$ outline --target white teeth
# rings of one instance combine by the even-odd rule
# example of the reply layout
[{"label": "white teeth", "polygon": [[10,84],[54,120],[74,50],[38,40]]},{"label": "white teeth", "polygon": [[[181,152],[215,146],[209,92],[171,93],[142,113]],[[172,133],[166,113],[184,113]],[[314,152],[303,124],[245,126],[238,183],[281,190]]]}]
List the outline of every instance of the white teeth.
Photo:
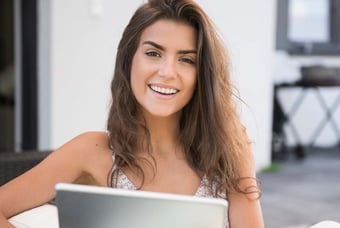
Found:
[{"label": "white teeth", "polygon": [[152,85],[150,85],[150,88],[155,91],[163,94],[174,94],[178,92],[178,90],[171,88],[165,88],[159,87]]}]

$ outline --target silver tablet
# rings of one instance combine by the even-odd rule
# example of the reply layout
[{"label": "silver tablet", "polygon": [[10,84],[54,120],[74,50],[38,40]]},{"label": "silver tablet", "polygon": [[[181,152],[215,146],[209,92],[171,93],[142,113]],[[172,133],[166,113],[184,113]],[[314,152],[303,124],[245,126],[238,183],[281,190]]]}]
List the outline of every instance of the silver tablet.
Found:
[{"label": "silver tablet", "polygon": [[127,228],[218,228],[226,227],[227,201],[220,199],[204,198],[192,196],[149,192],[117,189],[110,188],[60,183],[56,185],[56,202],[58,209],[58,216],[60,228],[106,228],[110,227]]}]

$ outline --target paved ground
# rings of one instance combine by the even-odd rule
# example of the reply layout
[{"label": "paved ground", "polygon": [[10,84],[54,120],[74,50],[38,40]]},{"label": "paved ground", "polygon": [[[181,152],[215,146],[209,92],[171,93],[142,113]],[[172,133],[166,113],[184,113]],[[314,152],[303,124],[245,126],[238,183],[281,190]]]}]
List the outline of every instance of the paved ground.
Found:
[{"label": "paved ground", "polygon": [[276,172],[260,172],[259,177],[262,184],[263,195],[261,199],[266,228],[304,228],[317,222],[324,220],[332,220],[340,222],[340,148],[331,151],[327,150],[308,151],[306,158],[299,161],[291,157],[284,162],[280,162],[280,169]]}]

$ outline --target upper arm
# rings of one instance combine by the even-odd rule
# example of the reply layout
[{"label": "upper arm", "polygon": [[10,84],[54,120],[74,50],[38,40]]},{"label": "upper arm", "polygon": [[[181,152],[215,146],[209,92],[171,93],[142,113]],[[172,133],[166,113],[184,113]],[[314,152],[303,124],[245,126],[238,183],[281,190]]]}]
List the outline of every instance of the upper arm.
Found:
[{"label": "upper arm", "polygon": [[228,199],[229,201],[229,214],[228,214],[230,226],[232,228],[246,228],[250,227],[255,228],[263,228],[264,224],[262,212],[259,199],[250,199],[242,193],[236,193],[230,195]]},{"label": "upper arm", "polygon": [[89,135],[85,133],[73,139],[52,153],[36,166],[19,177],[0,187],[0,210],[7,218],[23,211],[47,202],[56,196],[54,188],[56,183],[60,182],[73,183],[84,172],[86,172],[92,159],[91,156],[91,147],[89,147]]},{"label": "upper arm", "polygon": [[239,186],[240,190],[248,193],[249,194],[239,193],[241,192],[232,193],[228,195],[229,207],[229,215],[228,215],[231,228],[245,228],[249,227],[258,228],[263,228],[264,224],[262,212],[260,202],[261,191],[256,176],[253,153],[252,150],[250,140],[248,140],[248,144],[247,151],[244,151],[242,164],[239,171],[240,171],[241,181],[240,179]]}]

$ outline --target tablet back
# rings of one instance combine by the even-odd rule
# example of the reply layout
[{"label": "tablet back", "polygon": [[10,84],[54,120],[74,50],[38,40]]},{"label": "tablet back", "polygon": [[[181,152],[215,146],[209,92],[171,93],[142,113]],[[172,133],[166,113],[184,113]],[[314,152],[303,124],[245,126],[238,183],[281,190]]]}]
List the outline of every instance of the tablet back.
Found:
[{"label": "tablet back", "polygon": [[88,228],[104,228],[108,227],[129,228],[133,227],[146,228],[218,228],[226,227],[225,222],[227,211],[227,202],[221,199],[201,198],[199,197],[160,193],[115,189],[104,187],[100,187],[60,183],[56,185],[56,201],[58,209],[58,216],[60,228],[73,228],[77,227]]}]

